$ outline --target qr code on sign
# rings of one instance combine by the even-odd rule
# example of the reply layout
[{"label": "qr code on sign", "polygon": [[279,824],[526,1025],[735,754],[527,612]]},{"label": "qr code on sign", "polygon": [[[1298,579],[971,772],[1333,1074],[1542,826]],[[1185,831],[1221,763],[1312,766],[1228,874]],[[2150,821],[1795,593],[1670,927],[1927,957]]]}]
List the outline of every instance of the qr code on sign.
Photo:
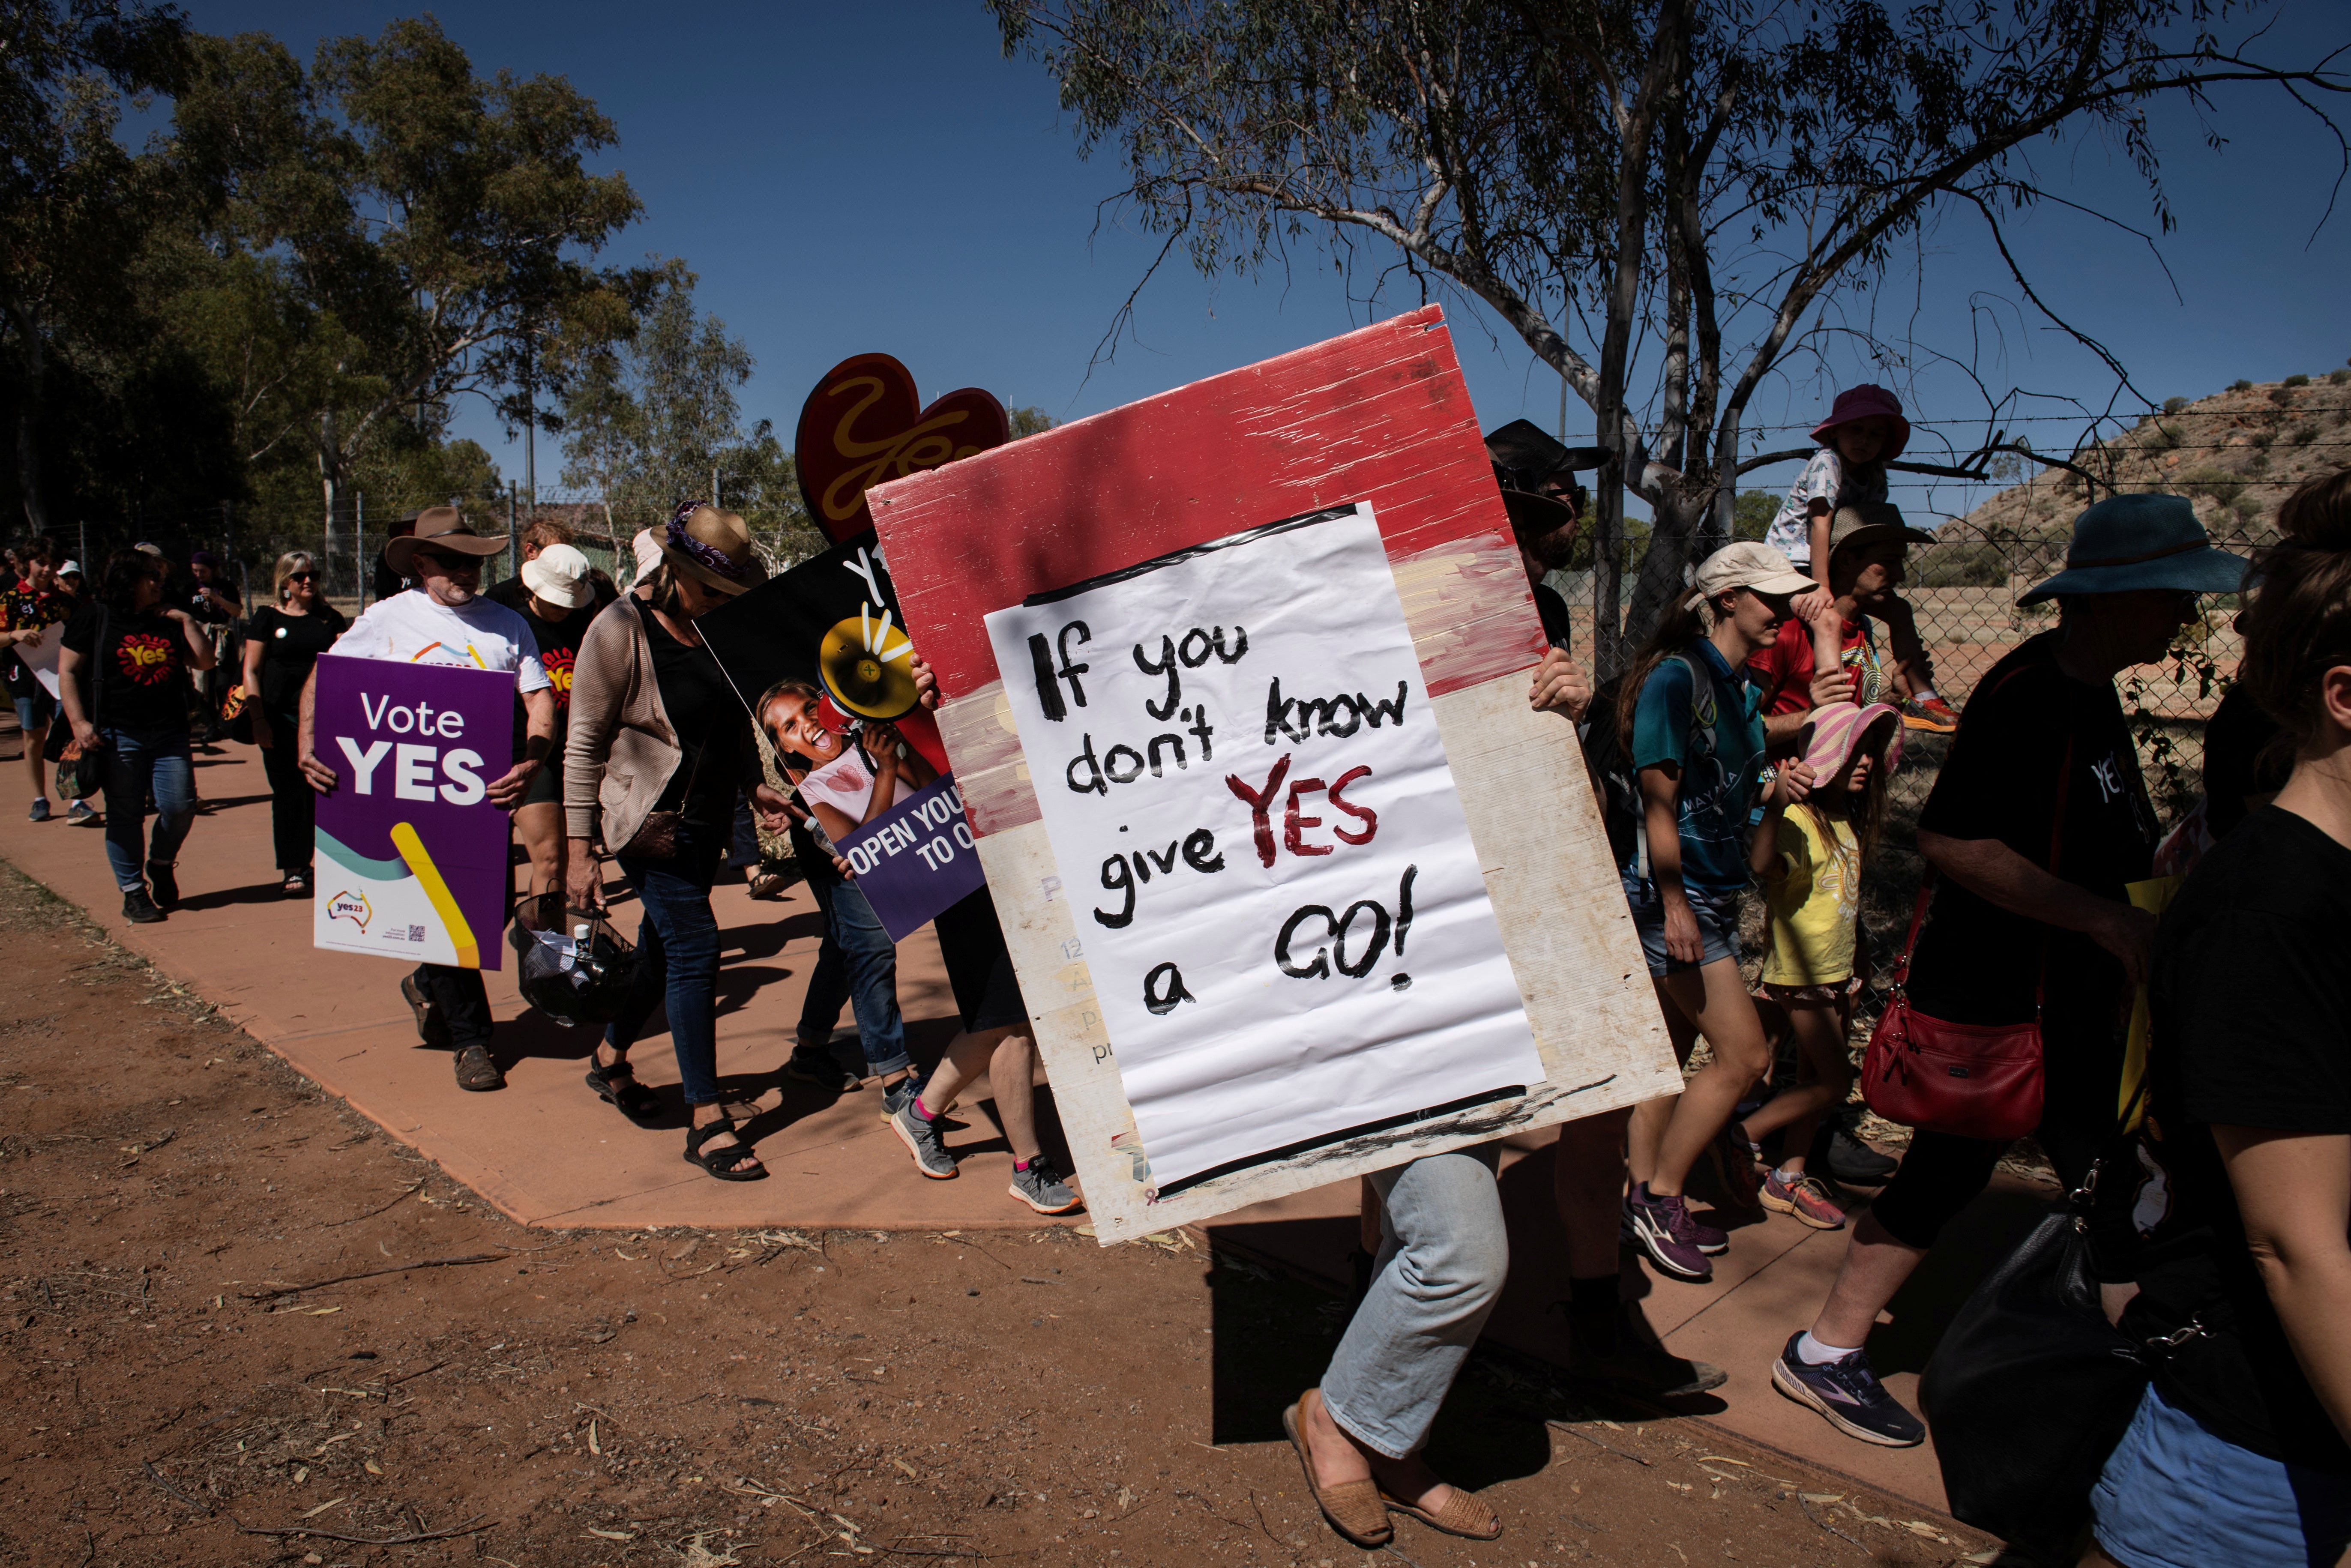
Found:
[{"label": "qr code on sign", "polygon": [[419,925],[413,925],[408,927],[408,940],[413,943],[422,943],[425,938],[425,926]]}]

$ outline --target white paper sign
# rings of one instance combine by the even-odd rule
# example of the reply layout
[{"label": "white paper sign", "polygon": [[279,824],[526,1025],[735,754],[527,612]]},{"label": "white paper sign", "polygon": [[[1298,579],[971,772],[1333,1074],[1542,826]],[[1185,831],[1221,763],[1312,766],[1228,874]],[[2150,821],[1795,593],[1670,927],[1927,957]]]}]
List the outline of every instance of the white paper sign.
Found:
[{"label": "white paper sign", "polygon": [[1372,510],[1359,505],[1205,546],[986,619],[1024,753],[1155,1184],[1170,1184],[1542,1080],[1543,1074],[1489,904]]},{"label": "white paper sign", "polygon": [[58,662],[65,622],[56,622],[44,629],[37,641],[16,644],[15,654],[53,699],[59,696]]}]

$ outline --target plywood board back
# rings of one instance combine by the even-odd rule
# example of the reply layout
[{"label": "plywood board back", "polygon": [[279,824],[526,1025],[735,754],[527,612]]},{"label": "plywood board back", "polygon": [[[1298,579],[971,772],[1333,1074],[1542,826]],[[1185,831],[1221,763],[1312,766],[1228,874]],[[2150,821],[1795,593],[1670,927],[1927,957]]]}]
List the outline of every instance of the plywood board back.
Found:
[{"label": "plywood board back", "polygon": [[[941,679],[941,732],[960,783],[1099,1237],[1106,1243],[1462,1145],[1675,1092],[1679,1083],[1570,724],[1527,708],[1528,674],[1544,642],[1440,314],[1434,308],[876,489],[869,496],[912,635]],[[1093,878],[1067,875],[1052,856],[982,617],[1027,597],[1299,513],[1360,501],[1371,503],[1545,1078],[1523,1095],[1324,1145],[1161,1194],[1152,1183],[1089,968],[1078,901]]]}]

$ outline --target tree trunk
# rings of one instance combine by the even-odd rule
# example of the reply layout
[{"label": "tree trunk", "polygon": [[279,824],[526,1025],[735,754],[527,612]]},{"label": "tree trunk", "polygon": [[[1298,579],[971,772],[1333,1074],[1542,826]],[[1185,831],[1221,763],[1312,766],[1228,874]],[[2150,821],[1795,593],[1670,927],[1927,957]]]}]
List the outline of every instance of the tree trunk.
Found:
[{"label": "tree trunk", "polygon": [[1637,578],[1627,613],[1627,643],[1635,648],[1652,633],[1666,607],[1687,590],[1683,577],[1709,508],[1698,504],[1677,483],[1669,483],[1661,498],[1653,507],[1653,533]]},{"label": "tree trunk", "polygon": [[350,543],[342,524],[342,500],[340,483],[342,463],[335,410],[330,406],[320,410],[317,450],[323,503],[322,549],[329,571],[339,553],[349,553]]},{"label": "tree trunk", "polygon": [[16,430],[16,457],[19,486],[26,522],[34,534],[47,534],[48,524],[42,491],[40,429],[45,402],[46,354],[37,318],[30,308],[13,301],[5,308],[19,341],[23,389]]}]

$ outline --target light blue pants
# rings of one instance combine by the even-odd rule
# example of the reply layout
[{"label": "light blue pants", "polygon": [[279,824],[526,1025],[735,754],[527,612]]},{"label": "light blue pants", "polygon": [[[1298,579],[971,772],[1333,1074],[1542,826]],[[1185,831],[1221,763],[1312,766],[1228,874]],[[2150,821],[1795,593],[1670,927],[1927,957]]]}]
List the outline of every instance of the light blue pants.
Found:
[{"label": "light blue pants", "polygon": [[[185,731],[152,731],[107,728],[103,733],[110,747],[104,786],[106,853],[121,892],[146,887],[143,861],[172,862],[192,825],[195,804],[189,737]],[[142,842],[146,802],[151,791],[157,810],[152,841]]]},{"label": "light blue pants", "polygon": [[1425,1157],[1370,1176],[1384,1203],[1383,1242],[1368,1296],[1354,1314],[1322,1381],[1322,1396],[1334,1421],[1357,1439],[1390,1458],[1403,1458],[1423,1447],[1438,1409],[1498,1298],[1508,1273],[1509,1249],[1496,1178],[1497,1150],[1490,1146]]}]

